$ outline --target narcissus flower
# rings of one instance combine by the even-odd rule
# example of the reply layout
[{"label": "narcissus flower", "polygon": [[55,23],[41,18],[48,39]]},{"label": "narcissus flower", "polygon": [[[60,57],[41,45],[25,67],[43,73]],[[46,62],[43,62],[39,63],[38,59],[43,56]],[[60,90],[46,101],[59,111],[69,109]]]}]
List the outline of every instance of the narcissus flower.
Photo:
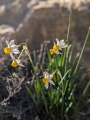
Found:
[{"label": "narcissus flower", "polygon": [[18,49],[18,45],[15,45],[14,40],[11,40],[10,44],[8,41],[6,41],[7,47],[4,48],[4,52],[7,54],[14,53],[15,54],[19,54],[20,53]]},{"label": "narcissus flower", "polygon": [[59,50],[63,50],[61,49],[67,47],[67,46],[64,41],[65,40],[60,40],[60,42],[58,38],[56,38],[56,43],[54,43],[53,47],[54,48],[49,50],[50,52],[50,54],[55,54],[53,53],[60,54]]},{"label": "narcissus flower", "polygon": [[11,64],[11,66],[17,68],[15,67],[21,66],[22,67],[26,67],[21,63],[21,59],[17,59],[12,55],[14,54],[10,54],[13,60]]},{"label": "narcissus flower", "polygon": [[45,85],[46,89],[48,89],[49,83],[53,85],[55,85],[55,84],[52,80],[52,76],[53,78],[52,74],[47,73],[49,72],[45,72],[43,73],[44,77],[42,80]]},{"label": "narcissus flower", "polygon": [[[64,39],[59,41],[59,39],[57,37],[56,40],[57,44],[55,44],[55,42],[53,47],[56,45],[57,46],[57,50],[61,49],[60,50],[63,48],[65,48],[69,45],[65,44]],[[54,49],[55,48],[53,48],[53,49]]]}]

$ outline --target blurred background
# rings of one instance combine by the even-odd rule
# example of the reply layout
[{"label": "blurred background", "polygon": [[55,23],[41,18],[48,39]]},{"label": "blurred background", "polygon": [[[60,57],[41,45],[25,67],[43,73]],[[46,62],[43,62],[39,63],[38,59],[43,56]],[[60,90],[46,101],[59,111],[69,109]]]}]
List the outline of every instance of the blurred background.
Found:
[{"label": "blurred background", "polygon": [[[75,51],[77,52],[81,50],[82,46],[86,36],[88,29],[90,25],[90,0],[0,0],[0,35],[1,41],[4,45],[6,40],[10,40],[13,39],[17,40],[18,43],[23,42],[24,42],[28,43],[29,47],[31,50],[40,48],[40,44],[47,40],[51,40],[54,38],[65,39],[67,34],[69,19],[70,9],[72,6],[73,10],[72,21],[71,25],[70,38],[70,43],[73,43],[71,42],[76,41]],[[90,67],[90,39],[89,39],[82,62],[84,67]],[[87,62],[84,61],[87,60]]]}]

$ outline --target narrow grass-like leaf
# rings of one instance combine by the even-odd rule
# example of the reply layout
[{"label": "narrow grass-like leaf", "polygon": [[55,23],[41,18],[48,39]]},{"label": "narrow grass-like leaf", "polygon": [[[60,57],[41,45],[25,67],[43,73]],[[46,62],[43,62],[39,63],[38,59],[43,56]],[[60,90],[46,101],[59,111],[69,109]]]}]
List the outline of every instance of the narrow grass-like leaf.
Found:
[{"label": "narrow grass-like leaf", "polygon": [[82,57],[83,54],[87,43],[88,39],[90,35],[90,28],[89,28],[85,41],[83,47],[78,61],[75,69],[74,74],[75,75],[79,67]]},{"label": "narrow grass-like leaf", "polygon": [[77,110],[82,99],[83,98],[90,87],[90,81],[89,81],[86,86],[80,98],[79,99],[79,100],[76,105],[75,108],[75,112]]},{"label": "narrow grass-like leaf", "polygon": [[69,41],[70,30],[72,18],[72,7],[70,10],[69,21],[68,30],[66,40],[68,43],[69,45],[69,43],[68,39]]},{"label": "narrow grass-like leaf", "polygon": [[71,70],[70,68],[62,78],[59,84],[60,85],[63,81],[66,76]]},{"label": "narrow grass-like leaf", "polygon": [[42,97],[45,107],[47,113],[48,115],[48,108],[47,103],[44,92],[43,93],[42,85],[41,88],[41,93]]},{"label": "narrow grass-like leaf", "polygon": [[88,75],[87,74],[86,72],[85,74],[83,74],[80,81],[85,80],[85,77],[86,79]]},{"label": "narrow grass-like leaf", "polygon": [[90,104],[90,100],[89,98],[86,102],[86,104]]},{"label": "narrow grass-like leaf", "polygon": [[90,87],[90,81],[89,81],[86,86],[83,92],[83,96],[84,96]]},{"label": "narrow grass-like leaf", "polygon": [[25,85],[26,89],[30,95],[32,99],[36,106],[37,106],[37,102],[33,94],[30,89],[29,89],[27,85],[26,86]]}]

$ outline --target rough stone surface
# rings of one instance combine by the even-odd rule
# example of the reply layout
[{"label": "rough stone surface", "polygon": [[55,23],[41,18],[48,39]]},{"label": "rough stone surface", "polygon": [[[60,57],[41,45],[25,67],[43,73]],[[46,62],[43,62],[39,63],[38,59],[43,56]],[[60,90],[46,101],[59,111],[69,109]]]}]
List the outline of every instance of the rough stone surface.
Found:
[{"label": "rough stone surface", "polygon": [[4,25],[4,24],[0,26],[0,35],[2,35],[8,33],[15,33],[15,32],[14,28],[8,25]]},{"label": "rough stone surface", "polygon": [[0,14],[0,24],[8,24],[12,26],[13,24],[14,27],[18,27],[19,23],[21,23],[23,21],[24,17],[28,10],[27,5],[30,0],[17,0],[12,2],[11,2],[8,4],[1,5],[0,8],[2,8],[2,14]]},{"label": "rough stone surface", "polygon": [[[76,51],[80,51],[82,47],[84,41],[88,30],[88,28],[90,25],[90,4],[89,0],[77,0],[77,2],[71,2],[71,0],[60,0],[62,1],[54,0],[6,0],[0,0],[0,25],[4,24],[8,25],[13,28],[14,31],[11,38],[13,39],[14,38],[19,42],[17,43],[24,41],[22,42],[27,42],[30,48],[33,49],[37,49],[39,48],[41,43],[43,43],[44,40],[51,40],[56,37],[60,39],[66,38],[67,31],[68,27],[69,17],[69,10],[72,3],[73,7],[73,13],[71,29],[70,36],[70,40],[71,44],[75,39],[76,43]],[[90,52],[90,47],[89,49],[90,44],[90,40],[87,45],[85,56],[85,57],[84,61],[86,59],[90,60],[90,58],[88,55]],[[85,66],[88,66],[88,62],[83,62]],[[4,33],[8,31],[6,27],[6,31],[4,27]],[[0,31],[0,35],[1,34],[3,33],[0,26],[1,33]],[[10,27],[9,30],[11,29]]]}]

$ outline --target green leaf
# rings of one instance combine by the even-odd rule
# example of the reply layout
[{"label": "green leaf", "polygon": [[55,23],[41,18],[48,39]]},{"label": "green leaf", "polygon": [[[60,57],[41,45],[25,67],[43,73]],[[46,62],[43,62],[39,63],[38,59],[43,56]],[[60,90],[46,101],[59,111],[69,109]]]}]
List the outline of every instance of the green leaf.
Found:
[{"label": "green leaf", "polygon": [[36,106],[37,106],[37,102],[33,94],[30,89],[29,89],[27,85],[26,86],[25,85],[26,89],[31,97]]},{"label": "green leaf", "polygon": [[90,87],[90,81],[89,81],[86,86],[83,92],[83,96],[85,96],[86,93]]},{"label": "green leaf", "polygon": [[89,28],[85,41],[83,46],[82,49],[78,62],[75,69],[74,73],[75,75],[79,67],[82,57],[83,54],[87,43],[88,39],[90,35],[90,28]]},{"label": "green leaf", "polygon": [[59,85],[62,84],[62,83],[66,76],[71,70],[72,69],[69,69],[62,78],[59,84]]}]

